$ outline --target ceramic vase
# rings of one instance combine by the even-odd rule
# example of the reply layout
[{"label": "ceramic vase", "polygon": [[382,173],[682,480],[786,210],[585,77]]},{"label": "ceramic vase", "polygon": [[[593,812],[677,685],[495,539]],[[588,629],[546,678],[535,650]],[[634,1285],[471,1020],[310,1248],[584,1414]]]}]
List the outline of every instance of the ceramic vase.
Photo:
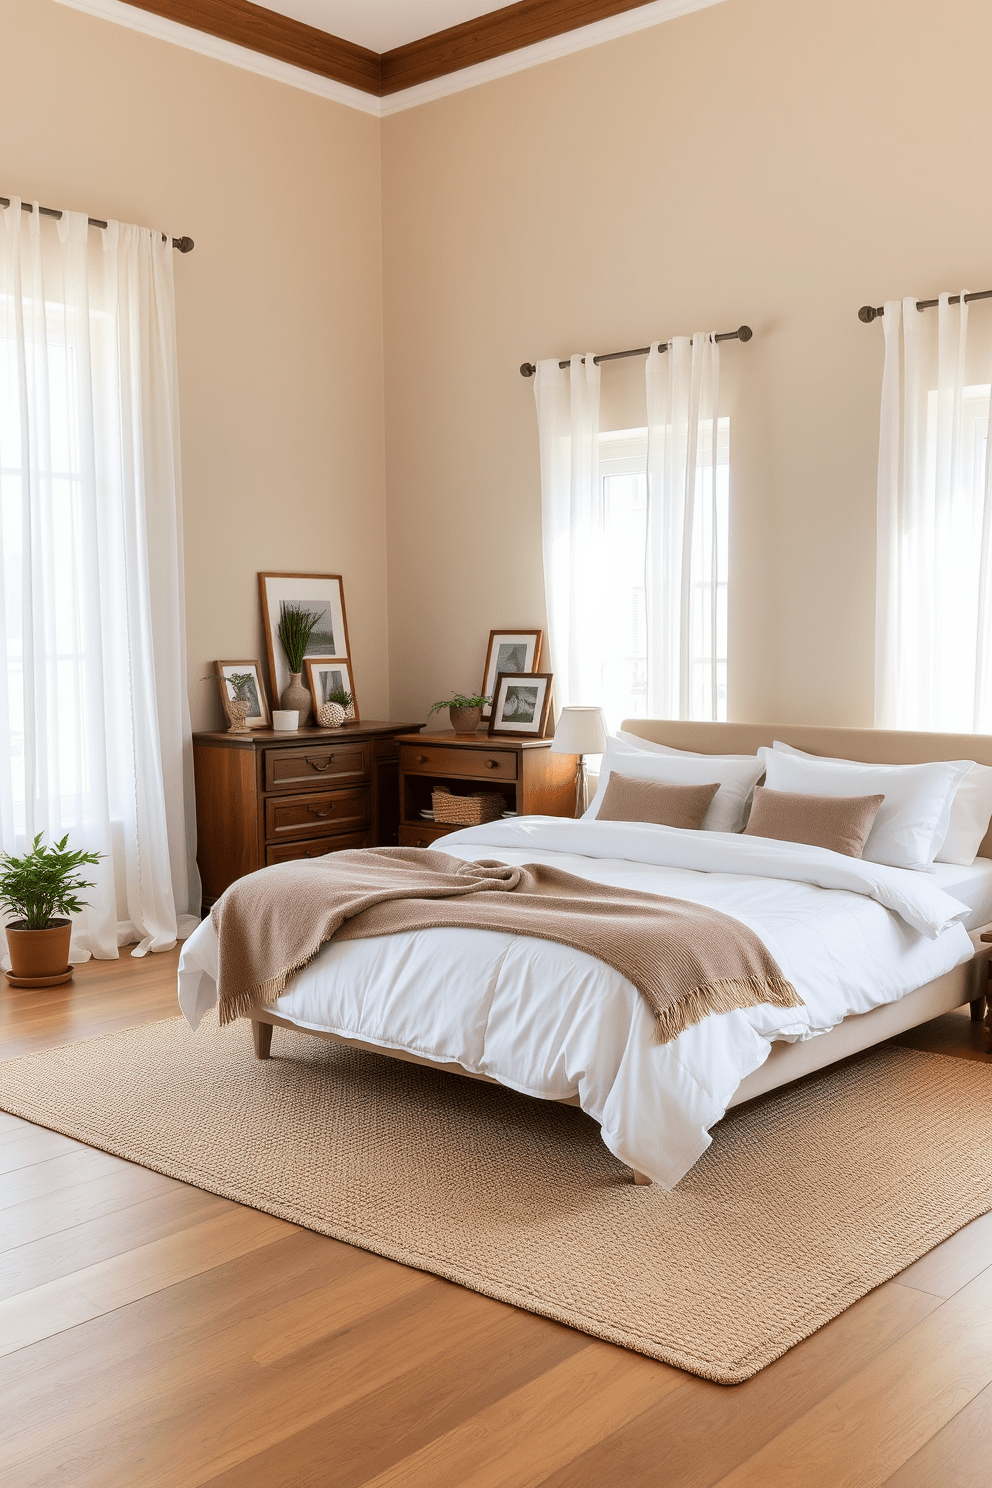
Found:
[{"label": "ceramic vase", "polygon": [[312,701],[310,692],[301,682],[301,672],[290,673],[290,682],[284,690],[281,697],[281,706],[283,710],[297,710],[299,714],[298,726],[302,728],[309,722],[312,708]]},{"label": "ceramic vase", "polygon": [[463,735],[475,734],[480,725],[482,717],[482,707],[457,707],[451,706],[448,711],[451,725],[455,733]]},{"label": "ceramic vase", "polygon": [[229,732],[249,732],[246,720],[252,709],[252,701],[248,698],[241,699],[236,698],[228,700],[228,709],[231,719]]}]

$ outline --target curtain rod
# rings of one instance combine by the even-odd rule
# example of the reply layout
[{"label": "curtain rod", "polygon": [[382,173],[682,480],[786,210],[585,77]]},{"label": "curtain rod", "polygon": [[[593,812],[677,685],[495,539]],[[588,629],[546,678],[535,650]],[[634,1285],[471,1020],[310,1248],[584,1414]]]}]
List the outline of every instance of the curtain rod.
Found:
[{"label": "curtain rod", "polygon": [[[876,307],[865,305],[858,310],[858,319],[864,323],[870,323],[884,314],[884,306]],[[965,294],[964,299],[965,303],[992,298],[992,290]],[[916,301],[916,309],[921,312],[926,309],[938,307],[939,299]],[[950,297],[948,303],[953,304],[960,303],[962,296],[958,294]]]},{"label": "curtain rod", "polygon": [[[650,351],[651,346],[593,356],[593,362],[597,365],[601,363],[633,356],[647,355]],[[749,341],[754,333],[748,325],[742,325],[735,331],[716,334],[714,339],[718,342],[730,340]],[[519,369],[522,376],[531,377],[535,375],[537,368],[535,364],[524,362]],[[570,366],[570,359],[565,359],[558,362],[560,370]],[[667,343],[660,343],[658,351],[665,352],[668,348]]]},{"label": "curtain rod", "polygon": [[[194,248],[194,241],[186,235],[180,238],[171,238],[172,246],[180,252],[186,254]],[[61,220],[64,211],[41,206],[38,213]],[[107,221],[96,219],[88,217],[88,226],[105,229],[109,226]],[[33,204],[22,200],[21,205],[22,211],[33,212]],[[10,207],[10,198],[0,197],[0,207]],[[168,241],[167,235],[163,233],[162,237],[163,241]]]}]

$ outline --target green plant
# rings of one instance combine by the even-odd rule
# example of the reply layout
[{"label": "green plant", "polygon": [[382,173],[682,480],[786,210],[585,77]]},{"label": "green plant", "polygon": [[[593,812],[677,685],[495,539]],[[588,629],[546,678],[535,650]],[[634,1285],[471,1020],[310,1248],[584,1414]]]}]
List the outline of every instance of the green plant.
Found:
[{"label": "green plant", "polygon": [[451,698],[434,703],[429,711],[433,713],[448,708],[473,708],[485,706],[492,700],[488,695],[474,695],[468,696],[456,693]]},{"label": "green plant", "polygon": [[328,694],[325,701],[335,703],[345,709],[351,706],[353,702],[353,695],[345,690],[338,690]]},{"label": "green plant", "polygon": [[226,679],[231,689],[233,701],[245,701],[250,699],[249,687],[253,680],[252,673],[233,673]]},{"label": "green plant", "polygon": [[296,604],[287,604],[283,607],[277,630],[277,634],[285,652],[291,673],[301,673],[307,646],[314,631],[323,618],[320,613],[314,612]]},{"label": "green plant", "polygon": [[81,878],[78,871],[82,866],[96,864],[103,854],[67,851],[68,834],[53,847],[41,846],[42,832],[34,837],[32,850],[19,858],[3,852],[0,856],[0,905],[13,913],[14,917],[25,922],[24,928],[35,930],[48,928],[55,915],[66,917],[82,910],[85,902],[78,899],[78,891],[95,885]]}]

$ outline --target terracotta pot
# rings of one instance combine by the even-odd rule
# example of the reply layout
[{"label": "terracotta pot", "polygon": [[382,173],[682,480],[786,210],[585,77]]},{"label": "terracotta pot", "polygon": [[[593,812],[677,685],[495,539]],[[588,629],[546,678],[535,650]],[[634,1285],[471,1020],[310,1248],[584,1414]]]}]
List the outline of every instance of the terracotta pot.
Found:
[{"label": "terracotta pot", "polygon": [[284,711],[297,710],[299,715],[298,727],[303,728],[309,722],[312,706],[312,700],[310,692],[301,682],[301,673],[290,673],[290,682],[284,690],[281,697],[281,706]]},{"label": "terracotta pot", "polygon": [[460,708],[452,706],[449,709],[449,717],[453,730],[458,734],[468,735],[476,733],[480,725],[482,717],[482,706]]},{"label": "terracotta pot", "polygon": [[11,964],[10,976],[26,981],[44,982],[71,976],[69,957],[71,933],[71,920],[58,919],[51,922],[48,927],[38,930],[26,929],[24,921],[16,921],[6,926],[6,935]]},{"label": "terracotta pot", "polygon": [[252,711],[252,699],[235,699],[228,701],[228,707],[231,718],[229,732],[249,732],[246,720]]}]

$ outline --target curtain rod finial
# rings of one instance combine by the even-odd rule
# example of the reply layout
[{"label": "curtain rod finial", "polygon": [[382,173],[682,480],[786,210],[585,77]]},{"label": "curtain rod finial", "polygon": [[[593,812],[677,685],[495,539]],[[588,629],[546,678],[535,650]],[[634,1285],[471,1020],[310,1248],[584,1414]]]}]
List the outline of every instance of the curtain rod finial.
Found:
[{"label": "curtain rod finial", "polygon": [[183,254],[185,254],[193,250],[194,246],[194,242],[189,236],[184,236],[178,239],[173,239],[173,247]]},{"label": "curtain rod finial", "polygon": [[867,324],[872,322],[877,318],[881,311],[870,305],[863,305],[858,312],[858,317],[861,322]]},{"label": "curtain rod finial", "polygon": [[743,325],[738,328],[737,334],[739,341],[747,343],[753,336],[753,330],[748,325]]},{"label": "curtain rod finial", "polygon": [[534,376],[537,370],[535,365],[528,362],[522,363],[519,369],[522,376],[528,378]]}]

